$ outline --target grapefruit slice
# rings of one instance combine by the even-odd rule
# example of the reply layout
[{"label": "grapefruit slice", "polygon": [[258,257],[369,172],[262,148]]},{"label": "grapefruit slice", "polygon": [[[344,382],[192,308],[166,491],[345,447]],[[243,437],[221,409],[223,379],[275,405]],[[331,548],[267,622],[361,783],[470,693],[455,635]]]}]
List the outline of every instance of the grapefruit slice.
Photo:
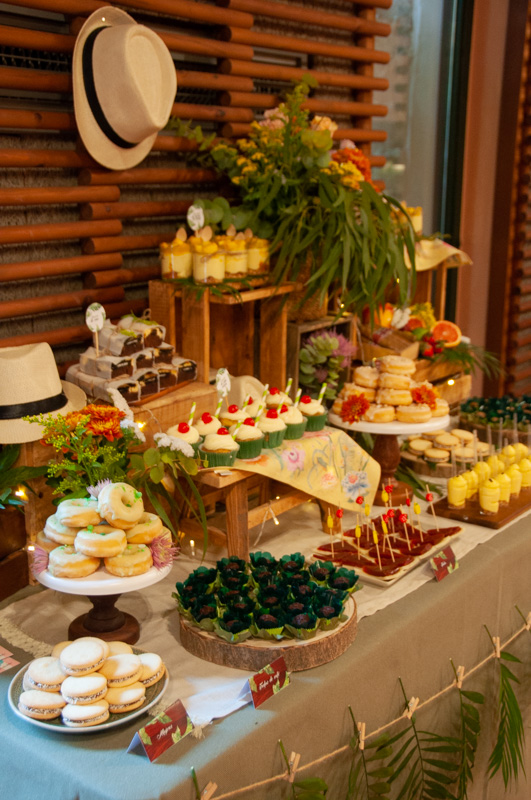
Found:
[{"label": "grapefruit slice", "polygon": [[436,322],[431,331],[431,336],[437,341],[443,341],[446,347],[454,347],[460,343],[462,334],[460,328],[453,322],[446,320],[441,320]]},{"label": "grapefruit slice", "polygon": [[405,326],[405,330],[411,331],[417,328],[422,328],[426,327],[423,321],[420,317],[415,316],[411,316]]}]

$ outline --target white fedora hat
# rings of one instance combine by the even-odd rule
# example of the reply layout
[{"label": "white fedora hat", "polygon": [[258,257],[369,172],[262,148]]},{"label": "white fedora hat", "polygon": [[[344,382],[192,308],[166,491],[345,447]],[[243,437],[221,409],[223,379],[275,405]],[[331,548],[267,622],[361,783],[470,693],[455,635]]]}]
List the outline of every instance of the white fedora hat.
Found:
[{"label": "white fedora hat", "polygon": [[46,342],[16,347],[0,348],[0,444],[26,443],[39,440],[44,432],[41,425],[24,421],[22,417],[30,415],[50,414],[54,416],[83,408],[86,403],[86,395],[78,386],[60,379],[52,349]]},{"label": "white fedora hat", "polygon": [[140,24],[122,10],[110,6],[103,7],[91,15],[80,30],[74,47],[72,73],[75,117],[80,135],[87,150],[94,159],[109,169],[125,169],[135,166],[150,152],[158,132],[167,124],[175,98],[177,86],[175,67],[170,52],[162,40],[155,32]]}]

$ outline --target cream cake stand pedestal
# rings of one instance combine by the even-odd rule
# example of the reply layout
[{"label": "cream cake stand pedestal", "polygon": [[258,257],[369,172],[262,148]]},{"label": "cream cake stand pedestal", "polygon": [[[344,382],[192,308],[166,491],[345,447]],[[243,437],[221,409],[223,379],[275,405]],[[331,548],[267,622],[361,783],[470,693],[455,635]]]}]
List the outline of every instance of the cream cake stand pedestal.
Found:
[{"label": "cream cake stand pedestal", "polygon": [[70,579],[53,577],[46,569],[35,577],[45,587],[68,594],[87,596],[92,604],[92,608],[72,621],[68,630],[68,638],[72,640],[84,636],[94,636],[109,641],[116,640],[134,644],[138,641],[140,634],[140,624],[136,618],[130,614],[120,611],[115,605],[121,594],[146,588],[165,578],[171,570],[171,564],[159,570],[152,566],[149,571],[141,575],[123,578],[114,576],[101,568],[91,575],[80,579]]},{"label": "cream cake stand pedestal", "polygon": [[329,412],[329,423],[337,427],[347,431],[371,433],[376,437],[372,456],[381,466],[381,484],[375,497],[374,505],[383,506],[387,505],[382,498],[382,488],[390,484],[393,488],[391,502],[397,504],[404,502],[410,489],[407,485],[394,477],[400,461],[400,445],[398,439],[399,435],[428,433],[444,429],[449,425],[451,419],[448,415],[434,418],[424,423],[414,424],[397,422],[381,423],[373,423],[361,421],[357,423],[346,423],[337,414]]}]

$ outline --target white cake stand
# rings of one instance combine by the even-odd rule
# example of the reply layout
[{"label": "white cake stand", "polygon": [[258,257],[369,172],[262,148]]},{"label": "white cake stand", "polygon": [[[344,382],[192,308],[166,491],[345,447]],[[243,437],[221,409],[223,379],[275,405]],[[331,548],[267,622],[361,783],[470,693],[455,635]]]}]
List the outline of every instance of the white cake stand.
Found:
[{"label": "white cake stand", "polygon": [[450,422],[449,415],[433,418],[425,423],[411,424],[398,422],[382,423],[373,423],[361,421],[357,423],[346,423],[337,415],[330,411],[328,419],[330,424],[348,431],[372,433],[375,437],[375,443],[372,456],[381,466],[381,484],[374,501],[374,505],[386,505],[381,496],[382,489],[389,485],[393,487],[391,501],[398,504],[404,502],[408,496],[409,486],[395,479],[395,473],[400,461],[400,447],[397,435],[429,433],[446,428]]},{"label": "white cake stand", "polygon": [[68,629],[68,639],[74,639],[84,636],[94,636],[109,641],[116,640],[134,644],[138,641],[140,634],[140,625],[137,619],[131,615],[116,608],[115,605],[121,594],[146,588],[165,578],[171,570],[171,564],[159,570],[154,567],[142,575],[124,578],[113,576],[102,567],[89,576],[78,579],[57,578],[46,570],[36,575],[37,580],[45,587],[68,594],[87,596],[93,606],[91,610],[73,620]]}]

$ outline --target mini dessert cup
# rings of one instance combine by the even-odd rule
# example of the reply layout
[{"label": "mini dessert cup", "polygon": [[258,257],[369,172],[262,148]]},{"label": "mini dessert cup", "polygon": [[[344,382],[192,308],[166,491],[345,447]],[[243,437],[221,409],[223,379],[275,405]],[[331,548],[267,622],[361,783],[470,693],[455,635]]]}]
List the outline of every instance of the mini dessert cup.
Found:
[{"label": "mini dessert cup", "polygon": [[325,426],[327,421],[328,416],[327,413],[310,416],[306,416],[307,422],[306,430],[314,432],[322,430]]},{"label": "mini dessert cup", "polygon": [[259,439],[238,440],[239,446],[238,458],[246,460],[260,457],[265,438],[263,435]]},{"label": "mini dessert cup", "polygon": [[484,515],[493,515],[498,513],[500,502],[500,487],[497,480],[490,478],[479,485],[479,495],[480,513]]},{"label": "mini dessert cup", "polygon": [[239,448],[231,451],[221,452],[210,451],[204,450],[203,445],[199,445],[199,450],[201,457],[208,462],[208,467],[214,467],[233,466],[239,451]]},{"label": "mini dessert cup", "polygon": [[264,436],[263,449],[270,449],[278,447],[281,445],[285,437],[286,432],[286,428],[281,430],[275,431],[264,432]]},{"label": "mini dessert cup", "polygon": [[193,250],[193,260],[192,265],[194,281],[198,283],[217,283],[223,281],[225,276],[225,252],[219,249],[215,242],[206,242],[200,241],[194,241]]},{"label": "mini dessert cup", "polygon": [[286,423],[286,429],[285,440],[293,440],[302,438],[306,429],[307,429],[308,418],[305,417],[301,423]]},{"label": "mini dessert cup", "polygon": [[257,275],[261,273],[265,273],[269,271],[269,241],[264,239],[254,237],[249,241],[247,250],[248,258],[248,272],[252,275]]},{"label": "mini dessert cup", "polygon": [[466,479],[461,475],[449,478],[447,484],[447,493],[448,507],[450,508],[461,509],[465,507],[468,485]]},{"label": "mini dessert cup", "polygon": [[508,505],[510,501],[511,491],[511,480],[509,476],[504,472],[499,474],[496,479],[499,485],[500,489],[500,505],[504,506]]}]

